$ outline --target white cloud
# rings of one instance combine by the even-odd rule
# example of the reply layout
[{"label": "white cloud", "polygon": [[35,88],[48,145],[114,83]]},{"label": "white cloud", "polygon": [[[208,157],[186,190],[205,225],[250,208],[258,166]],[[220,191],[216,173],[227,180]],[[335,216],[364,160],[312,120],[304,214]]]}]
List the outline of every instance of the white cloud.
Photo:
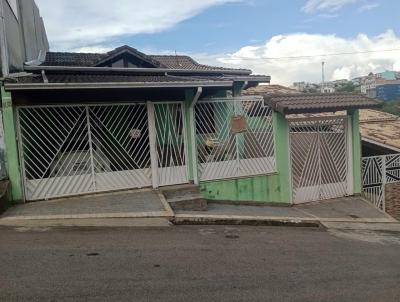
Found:
[{"label": "white cloud", "polygon": [[[321,81],[321,62],[325,61],[326,78],[332,80],[343,78],[349,79],[373,72],[383,71],[387,69],[400,69],[400,51],[375,52],[352,55],[342,55],[322,57],[317,55],[323,54],[365,52],[393,49],[400,49],[400,38],[393,31],[389,30],[379,36],[369,37],[363,33],[353,38],[344,38],[333,35],[321,35],[301,33],[274,36],[263,45],[253,46],[246,46],[234,53],[226,55],[214,56],[199,55],[195,56],[199,61],[208,63],[241,68],[248,68],[253,70],[255,74],[272,75],[272,82],[288,85],[296,81],[308,81],[317,82]],[[297,57],[299,56],[312,56],[298,59],[277,59],[284,57]]]},{"label": "white cloud", "polygon": [[319,11],[324,11],[333,12],[338,10],[347,5],[352,4],[353,4],[359,1],[360,0],[308,0],[302,10],[308,13],[311,13]]},{"label": "white cloud", "polygon": [[171,28],[179,23],[192,17],[200,13],[210,7],[240,0],[146,0],[115,0],[111,2],[104,0],[36,0],[44,19],[53,50],[69,50],[73,48],[85,47],[102,43],[110,39],[130,34],[151,33],[159,32]]},{"label": "white cloud", "polygon": [[359,12],[363,12],[371,10],[379,7],[381,5],[378,3],[369,3],[362,5],[359,9],[358,8]]}]

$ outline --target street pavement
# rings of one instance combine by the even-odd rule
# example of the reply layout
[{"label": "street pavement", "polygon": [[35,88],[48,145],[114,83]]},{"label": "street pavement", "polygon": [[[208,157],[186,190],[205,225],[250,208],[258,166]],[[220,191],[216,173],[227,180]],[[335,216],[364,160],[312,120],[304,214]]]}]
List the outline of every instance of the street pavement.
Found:
[{"label": "street pavement", "polygon": [[54,228],[36,226],[32,227],[0,227],[0,301],[205,301],[386,301],[400,301],[400,231],[342,229],[273,227],[181,226],[144,228],[138,227],[105,228],[99,227],[62,227]]}]

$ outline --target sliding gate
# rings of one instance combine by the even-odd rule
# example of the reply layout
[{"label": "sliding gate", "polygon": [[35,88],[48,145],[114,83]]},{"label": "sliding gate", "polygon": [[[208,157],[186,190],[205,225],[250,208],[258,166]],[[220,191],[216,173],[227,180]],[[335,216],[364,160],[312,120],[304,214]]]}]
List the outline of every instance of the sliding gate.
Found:
[{"label": "sliding gate", "polygon": [[[137,103],[133,104],[101,105],[42,106],[18,107],[18,117],[20,152],[26,200],[38,200],[94,192],[99,192],[143,187],[174,184],[187,182],[184,132],[181,103],[156,104]],[[181,177],[172,177],[177,174]]]},{"label": "sliding gate", "polygon": [[349,168],[349,155],[347,117],[331,117],[333,118],[313,119],[294,119],[290,121],[290,136],[291,148],[293,195],[293,203],[299,203],[328,199],[345,196],[349,194],[348,174]]}]

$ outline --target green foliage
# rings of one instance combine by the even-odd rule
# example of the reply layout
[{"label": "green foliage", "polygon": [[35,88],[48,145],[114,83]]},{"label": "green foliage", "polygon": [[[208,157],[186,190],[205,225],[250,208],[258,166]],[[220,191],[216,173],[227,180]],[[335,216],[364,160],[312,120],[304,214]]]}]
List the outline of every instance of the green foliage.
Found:
[{"label": "green foliage", "polygon": [[339,92],[355,92],[356,90],[356,86],[352,83],[354,82],[347,82],[346,84],[336,88],[336,91]]},{"label": "green foliage", "polygon": [[395,100],[397,101],[385,102],[381,109],[381,111],[387,112],[392,114],[400,116],[400,100]]}]

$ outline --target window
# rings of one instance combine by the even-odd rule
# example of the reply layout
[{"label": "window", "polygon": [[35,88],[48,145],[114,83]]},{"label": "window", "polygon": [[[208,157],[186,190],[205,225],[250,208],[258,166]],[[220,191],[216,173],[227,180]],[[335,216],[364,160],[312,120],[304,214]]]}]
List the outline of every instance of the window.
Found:
[{"label": "window", "polygon": [[13,12],[16,18],[18,19],[18,5],[17,0],[7,0],[7,1]]}]

